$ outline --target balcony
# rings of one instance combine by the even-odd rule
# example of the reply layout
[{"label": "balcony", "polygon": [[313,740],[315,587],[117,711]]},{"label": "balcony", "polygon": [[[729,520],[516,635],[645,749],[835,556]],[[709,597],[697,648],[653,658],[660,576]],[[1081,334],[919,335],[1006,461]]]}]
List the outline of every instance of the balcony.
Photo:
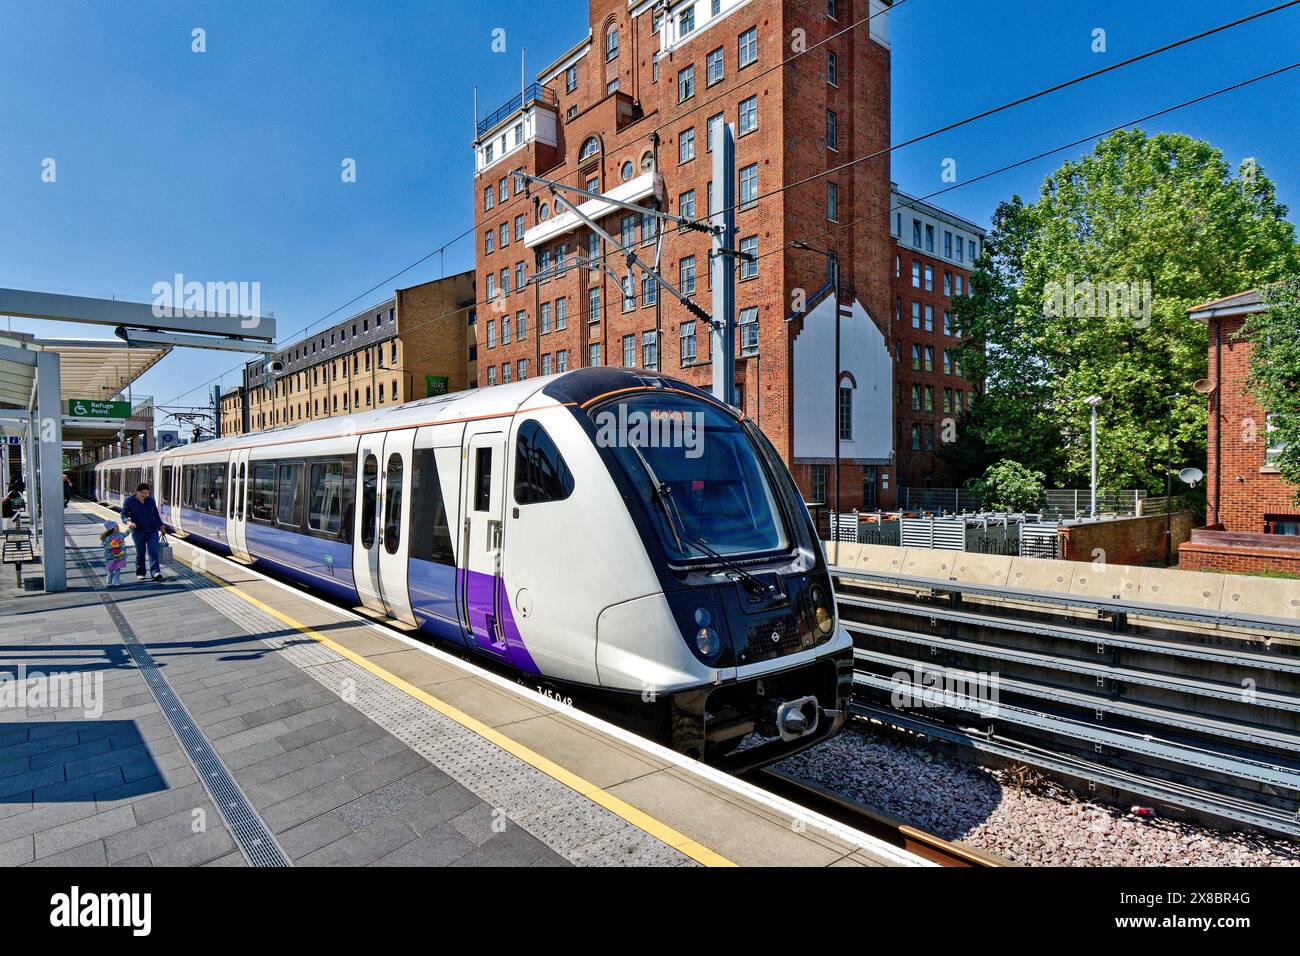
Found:
[{"label": "balcony", "polygon": [[504,104],[478,122],[476,128],[478,138],[482,140],[489,133],[504,123],[507,118],[536,103],[540,103],[547,106],[554,112],[558,105],[556,94],[548,88],[538,83],[533,83],[520,93],[513,96]]},{"label": "balcony", "polygon": [[555,94],[546,87],[535,83],[518,94],[476,124],[477,138],[474,144],[475,154],[476,174],[483,172],[503,159],[525,149],[533,142],[553,146],[557,143],[558,106]]}]

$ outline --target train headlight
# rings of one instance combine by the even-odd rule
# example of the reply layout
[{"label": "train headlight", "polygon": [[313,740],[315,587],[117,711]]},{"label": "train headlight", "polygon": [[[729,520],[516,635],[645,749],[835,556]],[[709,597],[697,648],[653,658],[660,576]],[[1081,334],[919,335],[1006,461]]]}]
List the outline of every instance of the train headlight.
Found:
[{"label": "train headlight", "polygon": [[834,628],[834,614],[827,598],[826,593],[821,585],[813,585],[810,592],[816,626],[819,633],[824,637],[829,636]]},{"label": "train headlight", "polygon": [[695,639],[697,648],[703,657],[710,658],[716,655],[721,649],[721,641],[718,632],[711,627],[712,615],[706,607],[701,606],[696,608],[693,614],[693,618],[697,628]]}]

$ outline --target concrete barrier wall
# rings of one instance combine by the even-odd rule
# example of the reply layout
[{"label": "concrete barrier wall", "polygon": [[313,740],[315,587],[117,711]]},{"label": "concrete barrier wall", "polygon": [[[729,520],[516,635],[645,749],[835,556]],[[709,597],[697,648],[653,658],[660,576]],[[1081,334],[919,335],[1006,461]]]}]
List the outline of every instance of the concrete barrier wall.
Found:
[{"label": "concrete barrier wall", "polygon": [[841,552],[853,562],[834,561],[836,542],[823,542],[829,561],[844,568],[985,585],[999,585],[1068,595],[1094,597],[1300,620],[1300,581],[1186,570],[1017,557],[874,545],[840,544]]}]

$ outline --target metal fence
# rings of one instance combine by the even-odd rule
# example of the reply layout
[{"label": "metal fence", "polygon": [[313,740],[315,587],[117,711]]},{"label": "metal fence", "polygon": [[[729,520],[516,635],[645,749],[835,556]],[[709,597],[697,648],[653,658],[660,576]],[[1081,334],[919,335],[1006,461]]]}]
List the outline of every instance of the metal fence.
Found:
[{"label": "metal fence", "polygon": [[[876,545],[888,545],[1016,556],[1022,553],[1022,527],[1040,524],[1042,516],[1038,514],[987,513],[960,515],[914,515],[901,512],[846,513],[829,515],[830,539]],[[1046,553],[1046,545],[1036,542],[1031,548],[1032,554]],[[1050,537],[1054,542],[1056,525],[1052,524]]]},{"label": "metal fence", "polygon": [[[898,486],[898,508],[903,511],[918,511],[949,514],[981,513],[987,505],[979,496],[967,489]],[[1054,518],[1082,516],[1089,513],[1091,508],[1091,490],[1084,489],[1047,489],[1039,508],[1043,514]],[[1130,515],[1152,512],[1148,503],[1144,508],[1145,489],[1099,489],[1097,495],[1097,509],[1099,513]]]}]

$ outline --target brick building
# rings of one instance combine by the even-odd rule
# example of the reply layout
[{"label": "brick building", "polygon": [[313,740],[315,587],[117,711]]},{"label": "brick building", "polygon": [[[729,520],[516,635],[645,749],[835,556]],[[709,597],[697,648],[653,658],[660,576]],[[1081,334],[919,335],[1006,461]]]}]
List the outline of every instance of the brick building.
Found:
[{"label": "brick building", "polygon": [[975,224],[901,192],[895,187],[891,193],[890,233],[893,247],[893,344],[895,368],[895,438],[897,483],[922,489],[942,482],[937,455],[946,429],[953,429],[973,396],[974,386],[965,377],[956,353],[959,342],[952,319],[952,298],[968,293],[970,272],[982,250],[984,231]]},{"label": "brick building", "polygon": [[222,435],[233,435],[394,405],[445,391],[464,389],[476,385],[476,346],[473,332],[477,315],[473,270],[396,291],[393,297],[284,348],[273,357],[283,363],[283,373],[272,379],[261,360],[246,364],[242,385],[223,394],[221,402]]},{"label": "brick building", "polygon": [[1300,509],[1295,502],[1296,488],[1285,482],[1272,462],[1280,448],[1270,446],[1268,421],[1246,384],[1252,345],[1235,337],[1248,317],[1267,308],[1256,289],[1192,307],[1188,317],[1208,325],[1208,346],[1207,527],[1193,530],[1191,540],[1179,548],[1179,567],[1234,571],[1282,571],[1300,575]]},{"label": "brick building", "polygon": [[[637,274],[629,284],[622,255],[609,255],[610,272],[590,267],[613,250],[541,187],[522,188],[509,175],[515,168],[597,194],[702,221],[710,212],[712,177],[709,131],[718,121],[733,125],[736,139],[737,245],[758,258],[737,270],[736,403],[768,433],[810,500],[831,501],[835,492],[828,474],[840,436],[842,507],[860,506],[867,476],[880,504],[890,504],[889,469],[892,454],[891,269],[889,142],[890,53],[884,0],[686,0],[674,3],[589,0],[589,34],[536,76],[536,81],[476,123],[474,192],[477,290],[487,301],[477,327],[481,385],[591,365],[614,364],[662,371],[708,388],[712,378],[709,329],[666,291]],[[634,244],[652,262],[658,256],[662,276],[707,309],[710,305],[709,236],[699,232],[657,228],[655,220],[594,199],[578,200],[581,210],[624,244]],[[838,311],[825,252],[834,251],[843,265]],[[803,36],[808,51],[784,65],[792,36]],[[832,366],[837,310],[840,316],[841,376]],[[800,240],[819,251],[793,248]]]}]

